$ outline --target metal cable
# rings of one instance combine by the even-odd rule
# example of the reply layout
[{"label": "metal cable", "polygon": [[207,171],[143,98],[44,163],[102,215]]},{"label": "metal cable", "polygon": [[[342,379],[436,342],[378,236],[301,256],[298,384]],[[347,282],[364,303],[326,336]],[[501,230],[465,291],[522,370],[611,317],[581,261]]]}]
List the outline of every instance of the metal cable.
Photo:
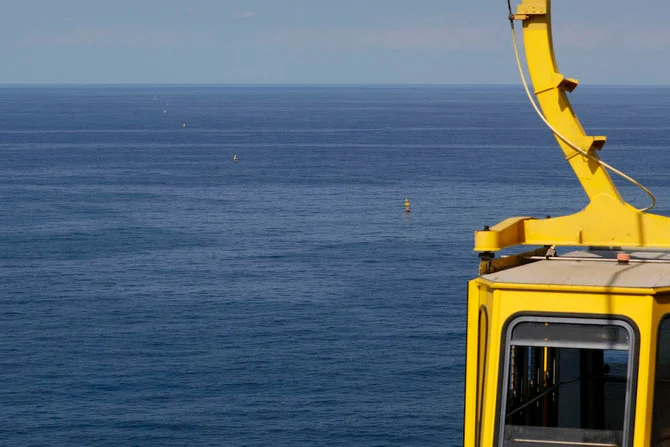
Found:
[{"label": "metal cable", "polygon": [[507,0],[509,12],[509,16],[514,47],[515,54],[517,65],[525,91],[530,102],[537,114],[548,128],[552,131],[554,135],[583,156],[598,163],[605,168],[627,180],[644,191],[652,199],[652,204],[645,208],[637,209],[641,212],[647,211],[655,207],[656,203],[656,199],[653,193],[647,188],[635,179],[582,149],[572,142],[551,125],[545,117],[537,104],[530,91],[521,62],[518,48],[518,44],[514,24],[514,20],[511,8],[510,0]]}]

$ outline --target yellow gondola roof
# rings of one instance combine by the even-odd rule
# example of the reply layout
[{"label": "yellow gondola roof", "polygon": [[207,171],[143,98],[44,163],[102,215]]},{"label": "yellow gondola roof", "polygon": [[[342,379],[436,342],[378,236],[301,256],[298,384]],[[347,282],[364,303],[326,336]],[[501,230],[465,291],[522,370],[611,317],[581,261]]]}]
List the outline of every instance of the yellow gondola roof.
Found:
[{"label": "yellow gondola roof", "polygon": [[631,291],[631,293],[658,293],[670,288],[670,251],[642,251],[630,252],[630,263],[620,263],[616,261],[617,251],[595,250],[597,251],[576,251],[560,256],[534,262],[517,267],[481,276],[480,278],[488,282],[520,285],[526,288],[538,285],[580,287],[647,289]]}]

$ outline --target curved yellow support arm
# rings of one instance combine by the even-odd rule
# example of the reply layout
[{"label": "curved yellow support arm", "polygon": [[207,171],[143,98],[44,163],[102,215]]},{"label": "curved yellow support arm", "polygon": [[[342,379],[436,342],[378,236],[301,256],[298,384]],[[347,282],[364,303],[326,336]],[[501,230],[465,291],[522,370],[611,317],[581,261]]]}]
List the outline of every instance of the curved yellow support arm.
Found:
[{"label": "curved yellow support arm", "polygon": [[579,246],[610,246],[670,248],[670,218],[651,214],[638,210],[624,201],[598,157],[598,152],[607,140],[605,136],[587,136],[572,108],[567,96],[578,84],[576,80],[567,78],[558,72],[552,41],[550,0],[523,0],[512,19],[522,21],[527,64],[535,95],[545,118],[556,134],[561,135],[580,150],[575,149],[562,138],[555,137],[590,200],[590,204],[583,210],[572,215],[540,220],[524,217],[510,218],[490,228],[475,232],[475,251],[493,251],[519,244]]},{"label": "curved yellow support arm", "polygon": [[566,77],[559,73],[555,59],[552,38],[550,0],[523,0],[513,18],[522,20],[525,49],[528,69],[537,99],[545,117],[557,131],[585,152],[589,153],[593,158],[585,157],[567,144],[561,139],[557,137],[558,142],[588,197],[592,200],[599,194],[608,194],[622,202],[621,196],[606,170],[599,164],[597,151],[601,149],[607,140],[605,136],[587,136],[570,103],[566,92],[571,92],[578,85],[578,81]]}]

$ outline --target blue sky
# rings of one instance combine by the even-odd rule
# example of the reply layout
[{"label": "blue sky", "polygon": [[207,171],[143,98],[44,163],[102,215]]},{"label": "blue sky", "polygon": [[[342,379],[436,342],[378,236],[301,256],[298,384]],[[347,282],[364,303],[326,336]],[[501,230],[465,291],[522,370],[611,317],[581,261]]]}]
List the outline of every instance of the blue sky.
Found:
[{"label": "blue sky", "polygon": [[[489,84],[518,82],[506,17],[506,0],[180,0],[4,0],[0,18],[0,83],[371,83]],[[590,84],[670,84],[670,0],[553,0],[554,28],[559,67],[564,74]]]}]

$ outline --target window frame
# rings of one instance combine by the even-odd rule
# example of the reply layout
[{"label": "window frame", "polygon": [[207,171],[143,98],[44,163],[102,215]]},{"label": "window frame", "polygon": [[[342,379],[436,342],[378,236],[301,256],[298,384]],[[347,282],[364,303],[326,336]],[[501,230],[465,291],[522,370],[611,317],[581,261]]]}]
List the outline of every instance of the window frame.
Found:
[{"label": "window frame", "polygon": [[670,313],[664,313],[659,320],[654,342],[656,350],[654,358],[653,373],[654,378],[653,381],[653,387],[651,411],[651,440],[650,438],[651,445],[654,445],[655,424],[656,420],[655,416],[656,398],[656,387],[658,379],[658,370],[660,355],[660,351],[661,331],[663,323],[670,320]]},{"label": "window frame", "polygon": [[[483,413],[484,415],[486,378],[490,331],[489,314],[486,305],[481,305],[478,312],[478,338],[477,361],[477,384],[475,426],[475,447],[481,447]],[[482,339],[482,328],[484,331],[483,341]],[[481,326],[483,321],[484,327]]]},{"label": "window frame", "polygon": [[509,316],[502,327],[501,336],[501,346],[498,375],[499,379],[498,393],[496,409],[496,428],[494,436],[494,446],[503,447],[505,424],[504,412],[506,411],[509,374],[510,351],[513,330],[517,324],[528,322],[551,322],[556,323],[594,325],[592,324],[615,325],[625,328],[630,337],[630,349],[628,355],[626,394],[626,400],[624,412],[624,423],[622,433],[622,447],[629,447],[633,445],[634,429],[634,422],[636,410],[636,403],[637,381],[639,365],[639,344],[640,336],[638,327],[631,318],[621,315],[609,315],[535,312],[520,312]]}]

